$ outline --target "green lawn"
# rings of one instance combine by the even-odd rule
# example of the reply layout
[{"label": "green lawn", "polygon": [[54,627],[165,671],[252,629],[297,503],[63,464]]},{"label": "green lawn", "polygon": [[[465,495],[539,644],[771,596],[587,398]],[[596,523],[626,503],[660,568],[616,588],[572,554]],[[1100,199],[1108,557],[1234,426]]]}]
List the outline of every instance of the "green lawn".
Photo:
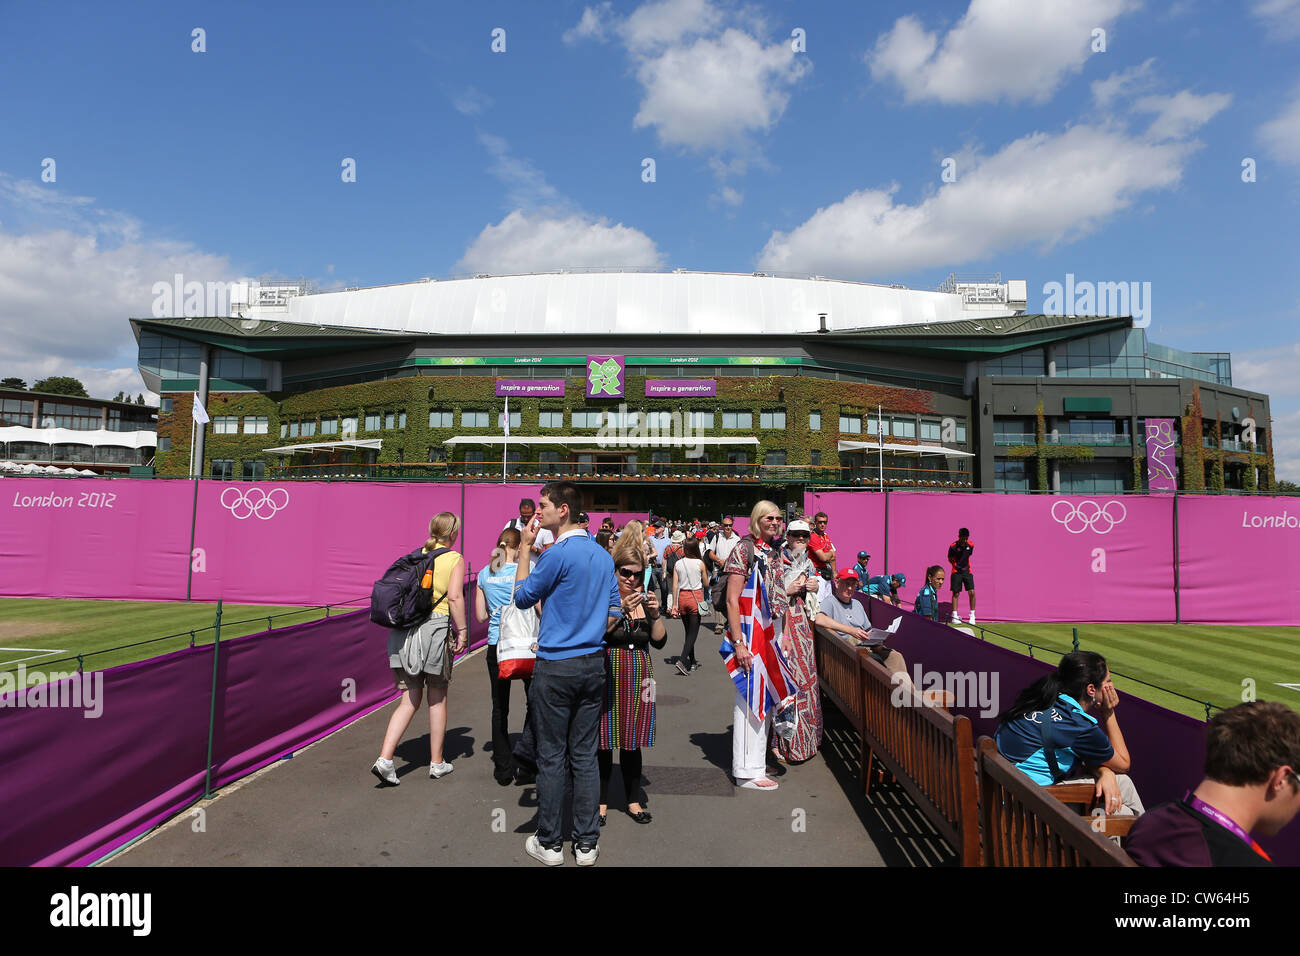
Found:
[{"label": "green lawn", "polygon": [[[20,663],[29,671],[76,670],[77,662],[62,659],[130,644],[137,646],[84,657],[85,670],[96,670],[157,656],[191,645],[190,629],[195,629],[194,644],[212,643],[216,603],[147,602],[57,599],[0,598],[0,671],[15,671]],[[323,609],[225,604],[222,609],[222,640],[313,620],[326,616]],[[170,635],[180,635],[166,640],[152,641]],[[54,655],[43,651],[61,651]]]},{"label": "green lawn", "polygon": [[[1203,720],[1206,708],[1201,704],[1137,683],[1141,680],[1220,707],[1229,707],[1243,700],[1243,680],[1253,680],[1255,699],[1277,700],[1300,711],[1300,693],[1279,683],[1300,683],[1300,627],[1268,627],[1124,624],[1080,624],[1079,648],[1103,654],[1116,677],[1115,684],[1121,694],[1130,694]],[[1033,656],[1054,663],[1072,648],[1072,624],[991,623],[986,625],[998,634],[1035,645]],[[983,634],[991,642],[1027,654],[1024,643],[1000,639],[987,630]]]}]

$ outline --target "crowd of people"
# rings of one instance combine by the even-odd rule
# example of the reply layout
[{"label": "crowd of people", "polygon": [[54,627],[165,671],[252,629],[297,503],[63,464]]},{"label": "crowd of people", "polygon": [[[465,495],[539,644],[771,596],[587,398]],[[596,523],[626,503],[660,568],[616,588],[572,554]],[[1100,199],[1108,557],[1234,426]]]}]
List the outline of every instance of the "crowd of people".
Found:
[{"label": "crowd of people", "polygon": [[[872,639],[863,593],[901,607],[905,573],[870,575],[866,551],[858,551],[854,566],[840,568],[825,513],[786,522],[779,506],[760,500],[739,529],[731,516],[718,521],[629,520],[620,528],[608,517],[593,535],[576,485],[552,481],[502,529],[487,564],[478,574],[474,613],[488,628],[487,666],[492,692],[491,730],[494,776],[500,785],[537,783],[537,829],[525,842],[526,854],[547,865],[561,865],[566,837],[579,866],[597,862],[616,750],[628,816],[641,825],[653,822],[642,790],[642,751],[655,743],[656,719],[652,650],[666,647],[665,617],[683,622],[682,650],[670,661],[683,678],[702,668],[695,651],[703,619],[715,614],[726,668],[733,678],[732,775],[736,787],[772,792],[783,769],[816,756],[824,731],[813,636],[815,627],[863,645],[901,683],[909,683],[902,654]],[[1147,865],[1242,865],[1269,861],[1249,833],[1274,834],[1300,810],[1300,715],[1280,705],[1242,704],[1211,721],[1204,781],[1181,801],[1147,813],[1128,773],[1133,763],[1116,715],[1119,701],[1105,658],[1092,652],[1073,652],[1052,672],[1025,689],[998,718],[997,749],[1037,784],[1092,782],[1103,813],[1138,816],[1127,845],[1134,858]],[[384,784],[398,785],[393,753],[424,699],[430,716],[430,778],[453,772],[443,753],[452,662],[468,641],[461,555],[455,550],[461,520],[446,511],[432,518],[425,547],[433,608],[427,622],[389,632],[388,659],[401,694],[372,771]],[[915,613],[939,621],[939,596],[949,580],[954,624],[961,590],[967,591],[972,624],[975,604],[970,531],[962,527],[947,551],[950,574],[939,564],[929,566],[914,604]],[[497,655],[503,610],[540,609],[531,680],[503,679]],[[770,679],[776,660],[755,642],[756,606],[765,606],[763,632],[778,651],[783,698],[763,707],[744,678],[758,667]],[[519,742],[512,750],[509,731],[512,686],[522,683],[526,714]],[[571,800],[571,818],[561,820],[565,800]]]}]

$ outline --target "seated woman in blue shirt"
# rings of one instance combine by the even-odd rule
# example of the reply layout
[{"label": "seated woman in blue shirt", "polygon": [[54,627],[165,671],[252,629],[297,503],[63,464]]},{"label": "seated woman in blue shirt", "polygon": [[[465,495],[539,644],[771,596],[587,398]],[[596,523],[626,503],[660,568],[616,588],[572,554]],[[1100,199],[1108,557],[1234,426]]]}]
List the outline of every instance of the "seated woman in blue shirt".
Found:
[{"label": "seated woman in blue shirt", "polygon": [[1097,653],[1080,651],[1064,655],[1057,670],[1032,683],[1000,717],[995,739],[998,751],[1040,786],[1061,783],[1096,782],[1096,796],[1105,798],[1104,809],[1108,815],[1140,815],[1144,808],[1127,773],[1132,763],[1115,714],[1119,700],[1105,659]]}]

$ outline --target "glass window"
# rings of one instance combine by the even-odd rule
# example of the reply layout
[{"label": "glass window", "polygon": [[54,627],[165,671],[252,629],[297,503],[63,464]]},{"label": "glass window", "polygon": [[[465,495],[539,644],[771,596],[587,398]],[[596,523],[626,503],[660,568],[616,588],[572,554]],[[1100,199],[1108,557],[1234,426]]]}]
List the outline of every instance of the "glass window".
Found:
[{"label": "glass window", "polygon": [[938,420],[922,420],[920,424],[920,439],[927,441],[941,441],[941,422]]},{"label": "glass window", "polygon": [[541,410],[539,413],[539,428],[563,428],[563,424],[564,414],[562,410]]},{"label": "glass window", "polygon": [[1029,482],[1026,467],[1026,462],[1022,460],[994,460],[994,466],[995,488],[1000,490],[1025,491],[1029,490]]},{"label": "glass window", "polygon": [[815,467],[821,465],[821,454],[820,450],[815,449],[810,452],[810,464]]},{"label": "glass window", "polygon": [[241,478],[248,480],[261,480],[265,478],[265,461],[261,460],[256,460],[252,461],[244,460],[241,464]]},{"label": "glass window", "polygon": [[356,417],[345,417],[341,419],[340,430],[341,435],[345,438],[356,436],[358,422]]},{"label": "glass window", "polygon": [[771,466],[782,466],[786,464],[786,451],[782,450],[773,450],[766,453],[764,457],[764,465]]},{"label": "glass window", "polygon": [[465,453],[465,467],[466,471],[474,470],[481,473],[484,463],[486,453],[482,450],[467,450]]},{"label": "glass window", "polygon": [[786,414],[784,409],[776,409],[769,411],[764,411],[760,413],[760,428],[782,430],[786,429]]},{"label": "glass window", "polygon": [[212,421],[214,434],[238,434],[239,418],[236,416],[213,416]]},{"label": "glass window", "polygon": [[339,422],[337,418],[323,418],[321,421],[321,435],[332,435],[337,434]]},{"label": "glass window", "polygon": [[169,451],[171,446],[171,439],[167,436],[161,436],[158,438],[157,451],[162,452]]},{"label": "glass window", "polygon": [[548,466],[546,470],[554,471],[565,462],[564,453],[558,451],[551,450],[539,452],[539,463],[544,466]]},{"label": "glass window", "polygon": [[213,459],[211,463],[212,468],[211,475],[214,478],[228,480],[233,479],[234,467],[234,460]]},{"label": "glass window", "polygon": [[245,416],[244,421],[244,434],[267,434],[268,430],[268,418],[265,416]]},{"label": "glass window", "polygon": [[[521,425],[521,412],[517,411],[510,411],[510,425],[511,429],[518,429]],[[497,414],[497,428],[504,428],[504,412]]]},{"label": "glass window", "polygon": [[279,433],[281,438],[286,437],[287,433],[287,423],[282,422],[280,426],[280,431]]},{"label": "glass window", "polygon": [[813,431],[819,431],[821,428],[821,411],[811,411],[809,414],[809,429]]},{"label": "glass window", "polygon": [[894,437],[903,438],[916,438],[916,424],[915,420],[894,418],[891,423],[892,433]]},{"label": "glass window", "polygon": [[712,430],[715,426],[715,415],[713,411],[692,410],[689,414],[689,422],[691,430]]},{"label": "glass window", "polygon": [[434,428],[449,428],[454,427],[454,413],[450,410],[442,410],[436,409],[429,412],[429,427]]},{"label": "glass window", "polygon": [[965,443],[967,439],[967,427],[964,422],[960,422],[955,425],[956,441],[958,443]]},{"label": "glass window", "polygon": [[461,428],[485,428],[489,427],[489,413],[485,411],[462,410],[461,419]]},{"label": "glass window", "polygon": [[376,431],[381,429],[382,417],[382,413],[378,411],[365,411],[365,431]]},{"label": "glass window", "polygon": [[174,400],[173,398],[164,396],[160,398],[159,412],[164,413],[173,413]]},{"label": "glass window", "polygon": [[407,413],[403,411],[398,414],[398,429],[405,429],[407,424]]},{"label": "glass window", "polygon": [[391,430],[395,428],[396,424],[396,416],[395,412],[389,411],[384,415],[384,430]]},{"label": "glass window", "polygon": [[652,430],[661,434],[672,430],[673,413],[666,411],[652,411],[647,413],[647,429]]},{"label": "glass window", "polygon": [[298,420],[294,420],[289,423],[289,437],[299,437],[300,431],[300,423]]},{"label": "glass window", "polygon": [[604,426],[604,412],[599,410],[574,410],[571,415],[573,428],[593,428],[598,429]]},{"label": "glass window", "polygon": [[315,420],[303,420],[301,423],[301,437],[307,437],[314,436],[316,432],[316,426],[317,424]]},{"label": "glass window", "polygon": [[842,433],[857,434],[862,434],[862,420],[861,416],[851,415],[839,415],[839,430]]},{"label": "glass window", "polygon": [[746,411],[722,411],[722,429],[752,429],[752,412]]}]

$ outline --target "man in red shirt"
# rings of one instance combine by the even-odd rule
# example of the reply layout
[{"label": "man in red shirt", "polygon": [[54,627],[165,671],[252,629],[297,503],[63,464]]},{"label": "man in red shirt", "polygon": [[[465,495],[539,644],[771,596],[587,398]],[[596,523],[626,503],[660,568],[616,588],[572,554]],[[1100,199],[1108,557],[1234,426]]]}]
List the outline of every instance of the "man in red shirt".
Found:
[{"label": "man in red shirt", "polygon": [[833,576],[835,569],[835,549],[827,532],[828,518],[825,512],[820,512],[815,515],[814,524],[809,543],[809,554],[814,565],[818,571],[829,568]]}]

